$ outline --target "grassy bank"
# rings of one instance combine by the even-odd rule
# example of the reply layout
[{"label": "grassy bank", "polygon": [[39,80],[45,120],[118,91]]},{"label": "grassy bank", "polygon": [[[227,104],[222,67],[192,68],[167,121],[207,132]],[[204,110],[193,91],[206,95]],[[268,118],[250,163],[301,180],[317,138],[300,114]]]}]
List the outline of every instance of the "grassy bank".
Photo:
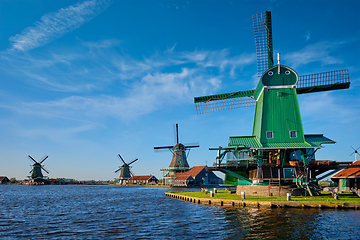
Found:
[{"label": "grassy bank", "polygon": [[[310,203],[360,203],[360,197],[356,196],[351,193],[340,193],[338,200],[334,199],[334,197],[330,194],[323,195],[319,196],[306,196],[306,200],[304,196],[291,196],[291,201],[289,202]],[[288,202],[285,197],[279,197],[273,196],[269,197],[257,196],[248,196],[247,194],[245,201],[251,201],[274,202]],[[213,199],[236,200],[243,200],[240,195],[233,194],[229,194],[228,191],[222,190],[218,190],[218,192],[214,195]],[[195,191],[184,191],[180,192],[176,192],[176,194],[184,196],[202,198],[210,198],[210,194],[205,194],[205,192]]]}]

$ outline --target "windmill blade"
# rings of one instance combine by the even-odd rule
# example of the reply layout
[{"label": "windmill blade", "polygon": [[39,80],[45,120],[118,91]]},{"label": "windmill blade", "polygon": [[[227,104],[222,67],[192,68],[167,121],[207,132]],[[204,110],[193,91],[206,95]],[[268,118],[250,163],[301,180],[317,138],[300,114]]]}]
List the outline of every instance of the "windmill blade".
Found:
[{"label": "windmill blade", "polygon": [[254,90],[249,90],[245,91],[240,91],[231,93],[212,95],[199,97],[195,97],[194,100],[196,107],[197,114],[201,114],[219,111],[237,108],[248,107],[255,106],[256,102],[253,96],[254,94]]},{"label": "windmill blade", "polygon": [[119,169],[114,172],[116,173],[121,170],[121,166]]},{"label": "windmill blade", "polygon": [[273,58],[273,46],[272,33],[271,12],[267,11],[262,13],[258,14],[252,16],[256,47],[257,59],[257,72],[259,77],[268,69],[274,65]]},{"label": "windmill blade", "polygon": [[49,170],[48,172],[42,165],[41,168],[43,170],[48,174],[49,174]]},{"label": "windmill blade", "polygon": [[126,163],[123,159],[119,153],[118,155],[123,162],[125,165]]},{"label": "windmill blade", "polygon": [[349,73],[347,68],[343,70],[339,70],[313,74],[300,76],[297,85],[297,94],[301,94],[308,93],[325,91],[342,89],[346,89],[350,87]]},{"label": "windmill blade", "polygon": [[139,159],[137,158],[135,159],[128,164],[129,165],[130,165]]},{"label": "windmill blade", "polygon": [[33,168],[31,171],[28,172],[31,173],[35,170]]},{"label": "windmill blade", "polygon": [[196,148],[201,146],[199,145],[187,145],[189,146],[185,146],[185,148]]},{"label": "windmill blade", "polygon": [[47,156],[44,158],[43,159],[40,163],[41,164],[49,157]]},{"label": "windmill blade", "polygon": [[351,146],[351,148],[355,151],[351,153],[350,156],[352,156],[354,154],[359,154],[360,155],[358,151],[360,148],[359,146],[356,150],[355,148]]},{"label": "windmill blade", "polygon": [[35,162],[36,163],[38,163],[34,158],[29,155],[28,154],[28,158]]},{"label": "windmill blade", "polygon": [[172,149],[175,147],[173,146],[163,146],[161,147],[154,147],[154,150],[161,149],[170,149],[168,148]]},{"label": "windmill blade", "polygon": [[360,148],[359,146],[356,150],[355,148],[351,146],[351,148],[355,151],[353,152],[357,152]]},{"label": "windmill blade", "polygon": [[178,125],[176,122],[176,131],[175,129],[176,133],[175,132],[176,136],[176,144],[180,143],[179,142],[179,138],[178,129]]}]

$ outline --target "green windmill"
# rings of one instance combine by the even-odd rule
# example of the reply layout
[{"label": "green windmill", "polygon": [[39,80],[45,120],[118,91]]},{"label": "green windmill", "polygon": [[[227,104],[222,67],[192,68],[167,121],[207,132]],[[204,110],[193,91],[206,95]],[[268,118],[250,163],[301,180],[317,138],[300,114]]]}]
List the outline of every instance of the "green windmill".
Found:
[{"label": "green windmill", "polygon": [[244,184],[264,183],[269,184],[276,179],[279,185],[287,181],[293,183],[300,185],[297,179],[316,179],[316,175],[325,172],[314,165],[315,153],[324,143],[335,143],[334,141],[325,137],[321,134],[304,135],[297,95],[302,94],[349,88],[350,84],[348,70],[340,70],[322,73],[300,76],[291,68],[280,64],[280,54],[278,54],[278,63],[274,66],[273,55],[271,12],[267,11],[253,16],[253,24],[255,36],[259,82],[256,88],[252,90],[198,97],[194,99],[198,115],[206,113],[230,109],[255,106],[255,115],[252,136],[242,136],[230,137],[228,147],[210,148],[219,151],[215,166],[212,170],[218,170],[225,173],[225,183]]},{"label": "green windmill", "polygon": [[30,184],[38,184],[36,183],[47,184],[49,180],[45,179],[42,173],[42,170],[49,174],[49,173],[44,167],[42,164],[48,157],[49,156],[46,156],[39,162],[35,160],[32,156],[28,155],[28,158],[34,162],[33,166],[32,164],[32,170],[28,173],[31,173],[31,177],[30,175],[31,180]]}]

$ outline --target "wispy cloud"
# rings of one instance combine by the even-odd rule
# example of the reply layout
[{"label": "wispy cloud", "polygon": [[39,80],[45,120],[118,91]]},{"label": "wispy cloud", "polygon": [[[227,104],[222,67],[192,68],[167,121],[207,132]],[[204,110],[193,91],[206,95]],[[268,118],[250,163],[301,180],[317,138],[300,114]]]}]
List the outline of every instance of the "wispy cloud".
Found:
[{"label": "wispy cloud", "polygon": [[310,45],[309,45],[302,49],[296,52],[291,52],[284,54],[284,58],[289,66],[291,66],[294,68],[314,62],[320,62],[322,65],[339,64],[343,63],[343,61],[337,58],[330,55],[331,51],[337,48],[337,47],[343,43],[333,42],[322,42]]},{"label": "wispy cloud", "polygon": [[176,52],[174,46],[171,51],[167,50],[162,53],[157,53],[144,59],[136,59],[117,50],[120,41],[112,39],[95,42],[86,42],[79,40],[80,45],[75,47],[76,50],[70,49],[63,49],[59,51],[41,55],[29,54],[24,55],[14,54],[0,54],[0,69],[6,72],[15,79],[19,79],[23,82],[46,90],[64,92],[86,92],[103,89],[114,83],[120,83],[131,89],[131,84],[138,82],[149,74],[154,76],[160,73],[170,74],[177,73],[183,68],[195,71],[197,76],[202,76],[203,79],[217,79],[218,82],[225,77],[235,78],[244,67],[255,63],[255,54],[243,54],[235,56],[230,56],[229,50],[196,50],[192,52]]},{"label": "wispy cloud", "polygon": [[44,94],[32,102],[29,98],[25,100],[19,99],[9,101],[3,96],[0,107],[22,115],[35,116],[45,119],[63,119],[75,122],[90,122],[92,127],[101,118],[109,117],[127,121],[153,112],[164,108],[193,103],[193,97],[198,96],[217,93],[222,86],[223,78],[234,78],[243,67],[256,63],[255,54],[243,54],[231,57],[229,50],[196,50],[192,52],[177,52],[175,45],[169,50],[141,59],[136,59],[117,50],[120,41],[112,39],[96,42],[87,42],[80,40],[75,48],[67,49],[58,50],[49,54],[36,55],[35,53],[19,54],[0,54],[0,69],[11,77],[4,80],[18,81]]},{"label": "wispy cloud", "polygon": [[230,53],[228,49],[222,49],[224,50],[212,51],[207,51],[205,50],[201,51],[185,52],[180,54],[180,58],[186,59],[187,61],[195,63],[200,66],[205,67],[217,67],[222,72],[230,69],[229,73],[231,77],[235,77],[235,70],[243,68],[243,67],[255,62],[256,58],[255,54],[248,54],[244,53],[238,56],[230,57]]},{"label": "wispy cloud", "polygon": [[71,31],[75,30],[94,17],[103,11],[110,5],[110,1],[106,0],[90,0],[70,6],[66,8],[62,8],[56,12],[49,13],[42,16],[40,21],[36,22],[34,25],[23,30],[21,34],[17,34],[9,39],[11,43],[11,47],[8,51],[18,50],[21,51],[28,51],[37,47],[42,46],[49,42],[58,38]]},{"label": "wispy cloud", "polygon": [[[353,105],[349,105],[348,102],[353,102],[355,106],[360,104],[358,99],[350,99],[350,96],[344,94],[339,97],[339,93],[327,92],[321,92],[323,93],[311,94],[305,94],[300,96],[299,99],[301,107],[302,118],[307,119],[307,121],[320,121],[326,119],[328,124],[335,126],[337,124],[347,124],[352,122],[356,122],[360,121],[360,116],[357,112],[353,110]],[[355,103],[358,102],[358,104]]]},{"label": "wispy cloud", "polygon": [[93,97],[71,96],[58,100],[39,102],[21,102],[11,106],[1,105],[1,107],[10,109],[19,113],[27,115],[33,115],[45,118],[58,118],[78,120],[85,119],[96,119],[100,117],[113,117],[125,120],[132,119],[139,116],[147,114],[167,106],[183,104],[187,102],[190,104],[194,95],[197,93],[210,90],[208,88],[216,89],[219,87],[221,80],[214,78],[207,80],[197,75],[196,71],[184,68],[178,73],[165,73],[149,74],[143,77],[140,82],[134,84],[126,95],[122,97],[107,95],[100,95]]}]

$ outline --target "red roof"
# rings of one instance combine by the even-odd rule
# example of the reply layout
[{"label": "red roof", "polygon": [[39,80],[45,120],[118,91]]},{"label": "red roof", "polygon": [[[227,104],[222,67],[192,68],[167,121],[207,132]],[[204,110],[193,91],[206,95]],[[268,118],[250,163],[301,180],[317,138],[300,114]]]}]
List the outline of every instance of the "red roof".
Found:
[{"label": "red roof", "polygon": [[359,165],[359,167],[351,168],[346,168],[337,173],[333,176],[330,178],[360,178],[360,161],[356,161],[351,165]]},{"label": "red roof", "polygon": [[1,181],[5,178],[7,177],[5,176],[0,176],[0,181]]},{"label": "red roof", "polygon": [[195,179],[196,175],[200,173],[199,172],[205,168],[205,166],[195,166],[190,169],[184,172],[179,172],[181,173],[176,174],[176,176],[175,180],[188,180],[186,179],[190,176]]},{"label": "red roof", "polygon": [[178,174],[175,179],[176,180],[192,180],[193,179],[191,175],[183,174],[182,175],[180,174],[181,175]]},{"label": "red roof", "polygon": [[144,175],[142,176],[132,176],[132,177],[128,179],[128,181],[132,181],[136,180],[140,181],[141,180],[148,180],[152,177],[154,176],[152,175]]}]

